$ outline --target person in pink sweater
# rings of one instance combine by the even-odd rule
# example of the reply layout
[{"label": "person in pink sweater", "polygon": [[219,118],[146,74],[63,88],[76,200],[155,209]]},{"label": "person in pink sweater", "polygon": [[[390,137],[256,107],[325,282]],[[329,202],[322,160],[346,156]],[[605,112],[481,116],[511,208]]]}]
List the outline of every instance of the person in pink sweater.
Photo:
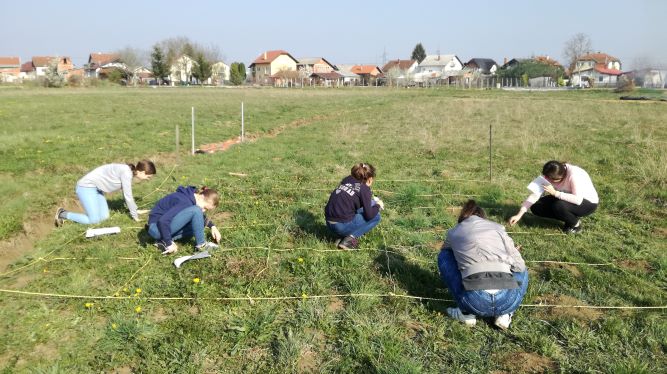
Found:
[{"label": "person in pink sweater", "polygon": [[592,214],[596,209],[599,203],[599,197],[588,173],[580,167],[566,163],[552,160],[544,164],[541,176],[529,184],[528,188],[532,193],[523,203],[518,213],[509,219],[509,225],[515,225],[529,209],[537,216],[555,219],[564,222],[563,231],[567,234],[579,233],[582,228],[580,218]]}]

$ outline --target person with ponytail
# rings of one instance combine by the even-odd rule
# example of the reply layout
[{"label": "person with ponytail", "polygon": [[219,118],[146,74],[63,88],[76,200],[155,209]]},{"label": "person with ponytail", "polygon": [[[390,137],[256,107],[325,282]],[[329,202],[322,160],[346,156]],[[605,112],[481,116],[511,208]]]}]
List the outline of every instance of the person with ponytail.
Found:
[{"label": "person with ponytail", "polygon": [[584,169],[568,163],[552,160],[543,165],[542,176],[538,177],[527,186],[532,193],[523,203],[518,213],[509,219],[509,225],[515,225],[529,209],[537,216],[555,219],[565,222],[562,231],[567,234],[572,234],[580,232],[582,228],[580,219],[591,214],[596,210],[599,203],[599,197],[590,177]]},{"label": "person with ponytail", "polygon": [[156,240],[155,244],[164,255],[177,252],[179,246],[173,241],[194,237],[196,250],[204,252],[208,255],[207,251],[219,248],[217,244],[205,240],[205,227],[209,227],[214,240],[219,243],[221,238],[221,234],[212,221],[208,220],[204,213],[214,209],[218,206],[220,198],[216,190],[205,187],[198,189],[193,186],[179,186],[175,192],[168,195],[159,200],[150,212],[147,227],[148,234]]},{"label": "person with ponytail", "polygon": [[340,237],[336,242],[336,246],[341,249],[356,249],[358,245],[358,239],[377,225],[380,221],[379,211],[384,208],[384,203],[378,198],[373,196],[370,188],[374,181],[375,175],[375,168],[369,163],[358,163],[352,167],[350,176],[345,177],[331,194],[324,210],[327,228],[332,232]]},{"label": "person with ponytail", "polygon": [[487,219],[484,210],[472,199],[464,204],[456,226],[448,231],[444,244],[438,258],[438,265],[443,283],[447,286],[457,304],[458,308],[447,308],[447,314],[452,318],[471,326],[475,326],[477,317],[489,317],[494,319],[494,324],[501,329],[508,329],[513,314],[522,301],[528,287],[528,274],[525,263],[513,241],[507,234],[503,226]]},{"label": "person with ponytail", "polygon": [[103,165],[91,171],[78,181],[76,187],[76,193],[85,213],[70,212],[58,207],[55,217],[55,226],[61,226],[66,219],[83,224],[95,224],[106,220],[109,216],[109,209],[104,194],[122,190],[125,201],[131,216],[135,221],[139,221],[139,214],[143,214],[148,211],[138,209],[133,197],[132,184],[133,179],[140,181],[147,180],[156,174],[156,168],[153,162],[148,160],[141,160],[136,165],[128,164],[111,164]]}]

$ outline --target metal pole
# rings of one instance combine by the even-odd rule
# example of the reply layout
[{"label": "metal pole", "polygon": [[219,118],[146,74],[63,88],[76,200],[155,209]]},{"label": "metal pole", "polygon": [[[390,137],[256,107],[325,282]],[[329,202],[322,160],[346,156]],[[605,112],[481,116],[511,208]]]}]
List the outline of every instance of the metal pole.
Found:
[{"label": "metal pole", "polygon": [[244,104],[242,101],[241,106],[241,142],[245,141],[244,140]]},{"label": "metal pole", "polygon": [[179,148],[180,144],[179,133],[179,125],[176,125],[175,134],[175,147],[177,159],[179,156]]},{"label": "metal pole", "polygon": [[489,128],[489,181],[493,180],[492,179],[492,126],[490,123]]},{"label": "metal pole", "polygon": [[192,107],[191,117],[192,135],[192,155],[196,154],[195,153],[195,109],[196,108]]}]

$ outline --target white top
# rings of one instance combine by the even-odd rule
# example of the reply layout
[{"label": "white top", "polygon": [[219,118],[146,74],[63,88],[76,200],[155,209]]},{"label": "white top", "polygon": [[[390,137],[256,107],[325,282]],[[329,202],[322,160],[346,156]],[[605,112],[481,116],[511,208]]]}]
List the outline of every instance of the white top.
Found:
[{"label": "white top", "polygon": [[138,219],[137,206],[134,200],[132,192],[132,183],[133,173],[128,164],[107,164],[99,167],[91,171],[79,180],[77,185],[81,187],[94,188],[106,193],[114,192],[122,189],[125,201],[131,215],[134,219]]},{"label": "white top", "polygon": [[523,202],[522,206],[528,209],[541,197],[544,191],[543,184],[551,184],[559,193],[557,198],[579,206],[585,199],[592,203],[599,204],[599,197],[590,177],[586,171],[579,167],[571,164],[566,164],[566,173],[564,178],[559,183],[550,183],[542,176],[537,177],[526,187],[533,193]]}]

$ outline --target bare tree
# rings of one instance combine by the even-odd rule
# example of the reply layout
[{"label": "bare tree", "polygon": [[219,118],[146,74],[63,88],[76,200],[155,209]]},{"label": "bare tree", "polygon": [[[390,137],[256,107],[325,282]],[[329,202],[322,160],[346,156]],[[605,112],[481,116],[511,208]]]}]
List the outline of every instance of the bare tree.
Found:
[{"label": "bare tree", "polygon": [[592,45],[590,37],[586,34],[582,33],[578,33],[573,36],[565,43],[563,53],[571,72],[575,67],[575,65],[578,58],[592,50]]}]

